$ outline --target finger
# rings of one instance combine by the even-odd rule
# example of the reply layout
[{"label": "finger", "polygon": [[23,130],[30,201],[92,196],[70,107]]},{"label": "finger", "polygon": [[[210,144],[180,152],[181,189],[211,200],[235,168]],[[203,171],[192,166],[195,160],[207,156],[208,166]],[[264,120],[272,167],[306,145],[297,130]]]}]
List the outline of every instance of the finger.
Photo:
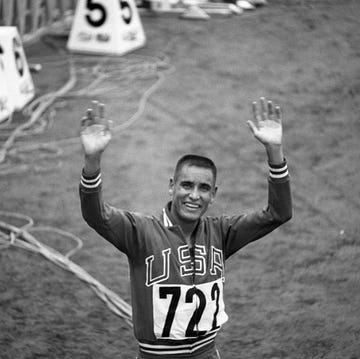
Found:
[{"label": "finger", "polygon": [[88,120],[86,116],[85,116],[81,118],[80,127],[81,132],[83,130],[87,127],[87,122]]},{"label": "finger", "polygon": [[93,123],[97,123],[98,121],[99,114],[97,113],[99,112],[98,107],[99,102],[96,100],[92,100],[91,102],[91,106],[93,113]]},{"label": "finger", "polygon": [[261,119],[264,121],[268,119],[268,114],[266,101],[265,97],[261,97],[260,100],[261,115]]},{"label": "finger", "polygon": [[94,120],[94,116],[93,109],[89,108],[88,108],[86,112],[86,116],[88,121],[91,122],[95,121]]},{"label": "finger", "polygon": [[253,122],[256,127],[258,127],[258,124],[260,120],[259,110],[258,109],[256,101],[255,101],[253,102],[252,103],[252,110],[253,114],[254,122]]},{"label": "finger", "polygon": [[249,120],[249,121],[246,122],[250,129],[253,134],[254,134],[254,136],[257,131],[258,130],[257,127],[254,122]]},{"label": "finger", "polygon": [[272,101],[269,100],[267,103],[268,112],[268,116],[271,117],[273,116],[274,112],[274,107]]},{"label": "finger", "polygon": [[105,105],[102,103],[98,103],[98,114],[100,119],[104,119],[105,117]]},{"label": "finger", "polygon": [[81,127],[85,127],[86,126],[87,118],[88,117],[84,116],[81,118]]},{"label": "finger", "polygon": [[276,106],[275,109],[275,116],[276,120],[278,123],[282,123],[282,117],[283,117],[281,108],[279,107],[281,106]]},{"label": "finger", "polygon": [[105,119],[105,106],[104,104],[99,102],[98,105],[98,109],[99,123],[103,124],[106,128],[106,130],[110,131],[111,129],[112,121],[108,120]]},{"label": "finger", "polygon": [[92,104],[92,108],[96,110],[98,107],[98,103],[100,103],[96,100],[92,100],[91,102]]}]

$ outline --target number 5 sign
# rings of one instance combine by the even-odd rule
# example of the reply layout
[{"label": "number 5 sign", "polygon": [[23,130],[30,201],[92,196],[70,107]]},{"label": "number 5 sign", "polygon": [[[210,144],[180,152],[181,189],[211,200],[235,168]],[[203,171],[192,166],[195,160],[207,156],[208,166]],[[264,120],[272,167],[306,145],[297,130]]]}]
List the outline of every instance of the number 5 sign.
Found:
[{"label": "number 5 sign", "polygon": [[146,39],[137,9],[134,0],[79,0],[77,4],[75,15],[67,46],[70,51],[77,52],[94,53],[114,55],[121,55],[134,50],[145,45]]}]

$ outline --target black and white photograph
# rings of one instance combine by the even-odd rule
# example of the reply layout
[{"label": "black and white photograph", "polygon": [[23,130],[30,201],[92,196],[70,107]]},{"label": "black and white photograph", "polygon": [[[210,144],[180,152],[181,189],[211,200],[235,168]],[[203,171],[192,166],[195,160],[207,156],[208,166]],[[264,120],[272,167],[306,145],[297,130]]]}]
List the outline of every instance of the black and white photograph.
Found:
[{"label": "black and white photograph", "polygon": [[0,359],[360,359],[360,0],[0,0]]}]

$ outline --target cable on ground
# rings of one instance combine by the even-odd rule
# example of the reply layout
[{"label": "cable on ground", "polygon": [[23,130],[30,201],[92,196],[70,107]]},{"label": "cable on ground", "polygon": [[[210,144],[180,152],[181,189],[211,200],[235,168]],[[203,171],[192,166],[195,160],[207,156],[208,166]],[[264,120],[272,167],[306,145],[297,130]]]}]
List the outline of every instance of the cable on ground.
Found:
[{"label": "cable on ground", "polygon": [[[132,328],[132,321],[131,306],[116,294],[98,281],[82,268],[69,258],[82,248],[83,244],[82,240],[76,236],[68,232],[56,228],[44,226],[34,227],[34,222],[31,217],[21,214],[12,212],[0,211],[0,218],[4,217],[16,221],[21,221],[25,223],[20,226],[16,226],[0,219],[0,249],[8,248],[12,246],[40,254],[58,266],[72,273],[85,283],[89,285],[99,298],[104,301],[108,308],[119,317],[123,318],[128,325]],[[61,253],[55,249],[41,242],[30,232],[48,232],[55,233],[76,243],[76,246],[65,254]]]},{"label": "cable on ground", "polygon": [[[58,100],[70,101],[80,97],[95,97],[118,89],[118,95],[130,97],[134,87],[138,85],[137,81],[155,80],[142,94],[138,102],[137,109],[133,115],[121,124],[113,126],[113,132],[117,133],[127,128],[139,119],[143,114],[150,96],[161,86],[167,75],[173,72],[175,68],[170,65],[169,57],[159,53],[153,56],[149,55],[132,54],[124,57],[101,57],[94,55],[73,56],[65,55],[70,59],[62,60],[68,63],[69,79],[59,90],[45,94],[37,98],[24,108],[23,115],[29,119],[18,126],[10,119],[0,124],[3,134],[7,129],[11,133],[0,146],[0,178],[13,174],[19,174],[26,171],[41,172],[52,170],[62,165],[61,161],[53,161],[54,157],[58,159],[62,156],[65,147],[79,144],[78,136],[34,144],[24,143],[25,139],[33,135],[45,132],[56,119],[56,111],[53,105]],[[51,159],[50,165],[33,163],[46,160]],[[82,85],[81,89],[75,89],[75,85]],[[49,58],[49,63],[53,63],[55,59]]]}]

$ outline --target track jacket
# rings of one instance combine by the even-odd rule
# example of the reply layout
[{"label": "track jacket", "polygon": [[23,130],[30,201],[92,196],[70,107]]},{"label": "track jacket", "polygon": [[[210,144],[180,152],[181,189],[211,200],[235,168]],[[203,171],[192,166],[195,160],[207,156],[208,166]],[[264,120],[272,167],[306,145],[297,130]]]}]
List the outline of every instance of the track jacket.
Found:
[{"label": "track jacket", "polygon": [[292,217],[292,209],[289,178],[286,162],[280,165],[270,165],[270,175],[268,181],[268,204],[266,208],[249,214],[213,217],[204,216],[200,219],[195,231],[194,248],[189,248],[181,228],[173,222],[170,211],[171,202],[167,204],[159,217],[145,215],[115,208],[103,201],[102,197],[101,172],[89,178],[83,172],[80,185],[80,197],[83,216],[87,223],[128,257],[130,272],[134,333],[139,343],[140,352],[161,356],[168,358],[177,355],[185,357],[195,357],[214,344],[217,331],[228,319],[225,309],[223,295],[225,260],[247,244],[264,236]]}]

